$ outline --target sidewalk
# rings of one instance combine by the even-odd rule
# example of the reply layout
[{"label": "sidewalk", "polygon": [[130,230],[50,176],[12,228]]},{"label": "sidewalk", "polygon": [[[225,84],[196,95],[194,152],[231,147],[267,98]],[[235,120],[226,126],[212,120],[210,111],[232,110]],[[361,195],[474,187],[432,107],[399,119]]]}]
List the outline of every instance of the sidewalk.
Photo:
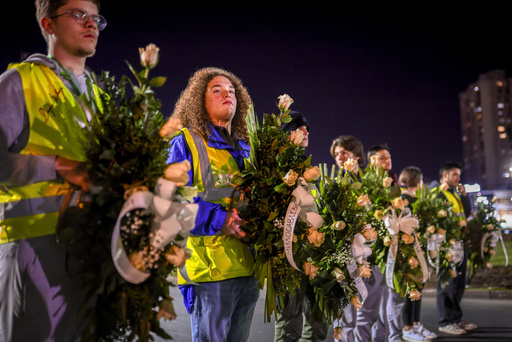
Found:
[{"label": "sidewalk", "polygon": [[[479,328],[465,335],[455,336],[437,332],[437,321],[435,291],[435,286],[429,286],[423,290],[422,311],[422,323],[428,328],[438,334],[438,338],[432,341],[447,341],[456,342],[477,341],[508,342],[512,341],[512,291],[502,291],[467,288],[462,304],[465,320],[477,324]],[[178,288],[173,287],[170,292],[174,300],[174,304],[178,317],[175,321],[162,322],[162,327],[173,337],[174,341],[183,342],[191,341],[190,334],[190,322],[182,301],[182,297]],[[273,342],[274,322],[264,323],[264,291],[262,291],[256,307],[250,334],[249,342]],[[325,341],[332,342],[332,325]],[[155,338],[155,341],[163,342],[163,339]]]}]

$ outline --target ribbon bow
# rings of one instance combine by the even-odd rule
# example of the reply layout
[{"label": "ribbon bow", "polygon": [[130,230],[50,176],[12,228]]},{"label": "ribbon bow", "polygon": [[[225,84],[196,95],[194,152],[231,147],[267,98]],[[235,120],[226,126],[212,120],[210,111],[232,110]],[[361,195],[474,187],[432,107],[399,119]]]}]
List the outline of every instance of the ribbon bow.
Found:
[{"label": "ribbon bow", "polygon": [[351,245],[350,250],[352,255],[357,261],[360,265],[363,261],[363,259],[371,255],[373,250],[369,247],[365,245],[366,238],[361,234],[357,233],[354,237],[353,241]]},{"label": "ribbon bow", "polygon": [[409,235],[413,235],[414,229],[419,226],[419,222],[417,218],[411,213],[409,208],[405,207],[402,211],[398,217],[397,216],[395,210],[391,208],[392,214],[387,216],[384,221],[387,228],[392,235],[398,234],[400,230],[401,231]]},{"label": "ribbon bow", "polygon": [[393,276],[398,248],[399,241],[398,240],[398,233],[401,231],[414,237],[414,249],[421,267],[423,276],[422,283],[426,282],[428,279],[428,269],[424,255],[415,232],[415,228],[419,227],[419,220],[413,215],[408,207],[406,207],[401,212],[399,216],[396,215],[395,209],[391,208],[392,214],[387,216],[384,221],[386,227],[392,236],[387,258],[386,267],[386,282],[389,288],[394,289]]},{"label": "ribbon bow", "polygon": [[184,247],[187,238],[194,226],[198,209],[198,205],[193,203],[181,203],[173,201],[175,192],[177,188],[175,183],[160,177],[155,186],[155,194],[148,191],[141,191],[133,193],[126,201],[123,206],[119,215],[113,232],[111,244],[111,251],[114,264],[119,273],[125,280],[135,284],[141,283],[149,277],[150,273],[140,271],[131,264],[125,251],[120,236],[120,225],[121,221],[127,213],[135,209],[145,209],[151,211],[155,216],[151,227],[153,235],[150,241],[151,245],[158,249],[162,249],[179,234],[183,238],[180,242],[176,242],[180,247]]}]

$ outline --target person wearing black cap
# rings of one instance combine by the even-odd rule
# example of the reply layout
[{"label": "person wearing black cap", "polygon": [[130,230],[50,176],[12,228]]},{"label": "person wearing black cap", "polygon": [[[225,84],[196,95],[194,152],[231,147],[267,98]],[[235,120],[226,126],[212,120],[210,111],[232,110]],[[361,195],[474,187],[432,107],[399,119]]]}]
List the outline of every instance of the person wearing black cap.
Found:
[{"label": "person wearing black cap", "polygon": [[299,130],[304,133],[304,137],[300,145],[302,147],[307,148],[309,143],[309,132],[310,128],[309,124],[304,116],[300,113],[296,111],[290,111],[289,115],[290,115],[292,119],[290,122],[284,123],[281,126],[281,130],[289,132]]},{"label": "person wearing black cap", "polygon": [[[296,291],[294,295],[288,294],[283,298],[284,307],[277,299],[277,312],[275,324],[275,342],[308,341],[324,341],[327,335],[328,330],[328,326],[325,320],[319,321],[314,320],[311,313],[315,300],[315,295],[313,289],[310,285],[307,277],[303,277],[300,287]],[[282,124],[281,129],[289,132],[299,130],[304,133],[304,137],[299,146],[307,148],[309,144],[309,125],[305,117],[299,112],[292,111],[288,114],[293,118],[290,122]]]}]

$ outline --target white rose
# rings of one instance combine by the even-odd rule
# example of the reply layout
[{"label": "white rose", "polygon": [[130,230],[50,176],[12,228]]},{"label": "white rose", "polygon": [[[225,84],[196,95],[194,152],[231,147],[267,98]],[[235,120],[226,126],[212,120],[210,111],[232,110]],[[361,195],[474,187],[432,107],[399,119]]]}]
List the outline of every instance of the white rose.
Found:
[{"label": "white rose", "polygon": [[294,101],[289,95],[285,94],[278,96],[279,101],[278,106],[281,110],[288,110],[291,105]]},{"label": "white rose", "polygon": [[140,57],[141,65],[144,67],[154,68],[158,62],[159,56],[159,48],[154,44],[149,44],[145,49],[143,48],[139,48]]},{"label": "white rose", "polygon": [[345,161],[343,165],[344,169],[350,172],[357,172],[358,168],[358,163],[356,159],[352,158],[348,158],[347,161]]}]

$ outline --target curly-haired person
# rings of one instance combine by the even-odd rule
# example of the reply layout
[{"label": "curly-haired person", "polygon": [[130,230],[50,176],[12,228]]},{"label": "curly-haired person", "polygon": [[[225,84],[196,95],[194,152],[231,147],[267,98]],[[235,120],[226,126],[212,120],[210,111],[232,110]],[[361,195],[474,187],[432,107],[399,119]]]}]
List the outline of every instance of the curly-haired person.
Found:
[{"label": "curly-haired person", "polygon": [[198,187],[198,195],[194,200],[199,206],[195,227],[187,241],[187,246],[193,253],[179,273],[178,281],[191,321],[192,337],[194,341],[244,341],[248,339],[253,314],[260,292],[257,281],[253,275],[254,258],[250,248],[242,239],[246,234],[241,228],[244,222],[233,208],[231,177],[244,168],[244,158],[249,157],[250,148],[246,141],[248,135],[245,122],[245,117],[252,100],[240,79],[230,72],[219,68],[210,67],[197,70],[190,79],[187,86],[176,103],[172,117],[179,119],[185,128],[170,143],[168,164],[188,160],[191,165],[189,185]]}]

